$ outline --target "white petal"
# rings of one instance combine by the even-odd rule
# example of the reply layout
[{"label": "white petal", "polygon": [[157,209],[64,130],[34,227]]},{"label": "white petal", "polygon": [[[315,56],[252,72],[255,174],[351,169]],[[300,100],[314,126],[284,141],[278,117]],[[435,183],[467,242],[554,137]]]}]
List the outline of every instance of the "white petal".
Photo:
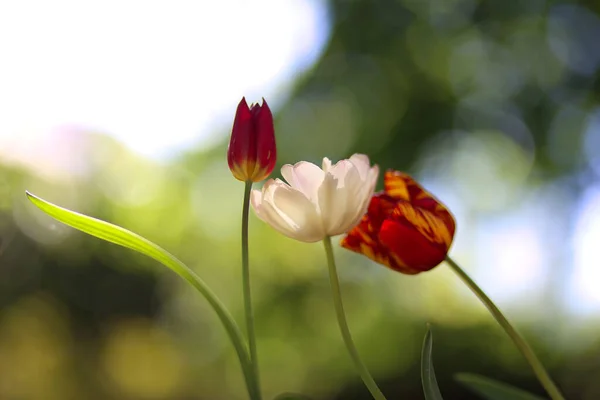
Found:
[{"label": "white petal", "polygon": [[361,213],[360,218],[365,213],[367,209],[371,199],[374,193],[379,173],[379,167],[376,165],[369,169],[368,174],[363,184],[364,190],[362,194],[362,200]]},{"label": "white petal", "polygon": [[285,180],[294,188],[305,194],[305,196],[316,204],[318,189],[323,181],[324,173],[317,165],[308,162],[302,161],[293,165],[287,164],[281,168],[281,173]]},{"label": "white petal", "polygon": [[357,213],[354,218],[354,220],[348,225],[351,225],[348,230],[349,230],[358,224],[362,218],[365,213],[366,213],[375,189],[379,172],[379,167],[376,165],[369,169],[368,173],[367,178],[362,184],[363,190],[357,197],[359,204],[357,208]]},{"label": "white petal", "polygon": [[[250,203],[254,211],[258,218],[263,219],[261,216],[261,212],[262,200],[263,194],[261,190],[252,190],[251,194]],[[265,183],[265,185],[269,183],[272,179],[271,179]]]},{"label": "white petal", "polygon": [[362,204],[360,195],[364,190],[363,182],[357,169],[347,160],[343,160],[335,164],[326,176],[322,186],[319,190],[319,205],[324,227],[327,234],[333,236],[346,232],[353,226],[349,226],[355,219],[360,210]]},{"label": "white petal", "polygon": [[281,233],[291,238],[305,242],[315,242],[323,239],[325,235],[323,230],[321,221],[314,204],[304,196],[304,194],[281,181],[277,181],[267,188],[263,195],[260,211],[264,220]]},{"label": "white petal", "polygon": [[349,161],[353,163],[358,170],[362,179],[366,179],[370,169],[370,162],[368,156],[361,154],[356,153],[350,157]]},{"label": "white petal", "polygon": [[338,190],[338,180],[331,174],[327,173],[318,192],[318,202],[320,215],[325,232],[332,237],[331,231],[335,230],[335,226],[338,222],[346,207],[347,197],[341,192],[346,192],[344,188]]},{"label": "white petal", "polygon": [[322,170],[325,172],[326,172],[331,168],[332,164],[330,159],[326,157],[323,158],[322,166]]},{"label": "white petal", "polygon": [[352,163],[348,160],[341,160],[337,162],[337,163],[330,167],[327,173],[332,175],[337,181],[337,187],[341,187],[345,185],[346,175],[352,170],[356,170]]},{"label": "white petal", "polygon": [[[273,190],[278,184],[274,179],[269,179],[262,188],[262,191],[254,190],[251,193],[250,203],[257,217],[270,225],[275,229],[285,234],[290,233],[289,225],[284,221],[280,220],[280,218],[273,218],[270,213],[271,207],[265,199],[270,196]],[[281,180],[279,184],[284,184]]]}]

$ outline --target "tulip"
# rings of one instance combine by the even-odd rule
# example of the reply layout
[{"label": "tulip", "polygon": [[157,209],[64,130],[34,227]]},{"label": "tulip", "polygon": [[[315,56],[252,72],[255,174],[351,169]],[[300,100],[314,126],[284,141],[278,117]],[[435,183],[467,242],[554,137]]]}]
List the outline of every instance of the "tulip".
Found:
[{"label": "tulip", "polygon": [[258,217],[286,236],[304,242],[312,242],[323,241],[327,259],[334,306],[342,337],[357,371],[375,400],[386,400],[384,396],[361,359],[351,336],[342,303],[341,290],[330,237],[347,232],[359,223],[367,208],[374,191],[379,171],[377,166],[371,167],[367,155],[355,154],[348,159],[340,161],[333,165],[327,157],[323,159],[322,168],[308,162],[299,162],[294,165],[284,165],[280,171],[287,183],[278,179],[271,179],[267,181],[261,191],[254,190],[251,195],[251,204]]},{"label": "tulip", "polygon": [[244,97],[237,108],[228,149],[228,163],[233,176],[240,181],[249,182],[258,182],[267,178],[273,170],[276,162],[276,147],[272,114],[265,100],[262,105],[253,104],[249,108]]},{"label": "tulip", "polygon": [[379,170],[377,166],[371,167],[367,155],[355,154],[350,159],[342,160],[333,165],[327,157],[323,159],[322,169],[314,164],[302,161],[292,165],[287,164],[282,167],[281,173],[287,183],[279,179],[271,179],[267,181],[261,191],[257,190],[252,191],[251,203],[256,215],[284,235],[303,242],[316,242],[328,237],[345,233],[358,224],[366,210],[374,190]]},{"label": "tulip", "polygon": [[251,397],[260,399],[260,385],[255,331],[251,297],[248,224],[250,195],[253,182],[258,182],[267,178],[273,170],[276,162],[276,146],[272,113],[263,97],[262,105],[252,103],[250,108],[243,97],[237,108],[227,155],[229,168],[236,179],[245,182],[245,186],[242,213],[242,244],[242,286],[248,343],[248,347],[254,393],[251,393]]},{"label": "tulip", "polygon": [[455,222],[453,217],[443,204],[436,199],[407,174],[389,170],[384,174],[384,191],[376,194],[372,197],[366,214],[355,228],[351,230],[341,242],[342,247],[364,255],[394,270],[407,274],[415,274],[432,269],[445,259],[455,232]]},{"label": "tulip", "polygon": [[[449,266],[480,300],[508,335],[528,362],[539,381],[553,400],[564,400],[564,397],[548,373],[527,342],[515,329],[500,310],[485,293],[453,259],[447,255],[455,233],[455,220],[446,207],[408,175],[397,171],[387,170],[384,176],[384,191],[376,194],[372,197],[367,212],[357,226],[351,230],[341,242],[342,247],[364,255],[375,261],[401,273],[414,274],[430,270],[445,260]],[[330,260],[333,253],[329,248]]]}]

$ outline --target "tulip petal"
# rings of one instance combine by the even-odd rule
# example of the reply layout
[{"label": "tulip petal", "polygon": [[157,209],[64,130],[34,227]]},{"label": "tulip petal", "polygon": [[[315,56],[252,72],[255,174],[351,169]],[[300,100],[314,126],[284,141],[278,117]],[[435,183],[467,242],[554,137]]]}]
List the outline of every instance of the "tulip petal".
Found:
[{"label": "tulip petal", "polygon": [[396,268],[400,267],[399,271],[409,274],[414,274],[432,269],[443,261],[446,255],[446,249],[438,247],[430,241],[411,225],[406,224],[388,219],[382,225],[379,235],[380,242],[388,249],[390,254],[397,265]]},{"label": "tulip petal", "polygon": [[[356,169],[352,163],[348,160],[341,160],[334,164],[335,165],[331,165],[325,170],[327,175],[328,174],[332,175],[335,179],[337,183],[337,188],[341,188],[346,186],[346,176],[353,171],[357,173]],[[359,174],[358,176],[359,180],[360,178]],[[324,166],[325,164],[325,159],[324,160]]]},{"label": "tulip petal", "polygon": [[358,224],[358,223],[362,217],[367,211],[372,195],[376,186],[379,170],[379,166],[374,166],[368,170],[366,176],[364,180],[363,188],[363,192],[359,196],[360,204],[358,208],[358,213],[355,218],[355,222],[354,225]]},{"label": "tulip petal", "polygon": [[318,191],[324,179],[324,172],[316,165],[305,161],[301,161],[293,165],[287,164],[281,168],[281,174],[291,187],[300,191],[315,204],[317,204]]},{"label": "tulip petal", "polygon": [[370,162],[368,156],[362,154],[356,153],[350,157],[349,161],[355,166],[360,174],[362,180],[366,180],[370,170]]},{"label": "tulip petal", "polygon": [[270,175],[275,165],[277,155],[274,130],[273,117],[266,101],[263,99],[262,106],[255,105],[252,110],[256,109],[254,118],[256,135],[256,165],[253,174],[253,181],[261,181]]},{"label": "tulip petal", "polygon": [[352,229],[341,242],[341,246],[347,249],[364,255],[376,262],[398,271],[404,272],[404,267],[391,255],[389,251],[380,241],[379,236],[379,232],[384,221],[391,213],[395,206],[395,201],[385,194],[377,194],[371,198],[368,208],[368,212],[363,217],[357,226]]},{"label": "tulip petal", "polygon": [[[363,201],[361,194],[365,189],[365,187],[358,171],[350,161],[346,160],[342,160],[331,167],[326,175],[325,179],[319,190],[319,207],[325,229],[328,235],[333,236],[341,234],[346,232],[356,225],[364,212],[361,208]],[[369,198],[372,193],[372,191],[365,196]]]},{"label": "tulip petal", "polygon": [[[262,207],[262,205],[263,191],[255,189],[251,191],[250,198],[250,203],[255,213],[259,219],[264,220],[261,215]],[[265,186],[269,183],[272,179],[271,179],[265,183]]]},{"label": "tulip petal", "polygon": [[437,215],[430,211],[421,208],[415,207],[407,203],[399,203],[390,218],[411,227],[420,233],[420,235],[433,244],[447,249],[451,245],[453,237],[453,232],[451,232],[442,215]]},{"label": "tulip petal", "polygon": [[305,242],[314,242],[322,240],[325,236],[323,230],[320,218],[313,203],[306,198],[303,193],[292,188],[280,180],[276,180],[263,188],[263,194],[261,203],[257,211],[261,219],[268,223],[274,228],[283,234],[294,239]]},{"label": "tulip petal", "polygon": [[[347,221],[347,231],[351,228],[359,224],[363,216],[367,211],[377,180],[379,169],[376,165],[368,170],[365,177],[361,180],[359,184],[355,185],[358,189],[354,193],[350,194],[354,200],[354,204],[352,208],[355,212],[352,217],[348,216]],[[357,169],[357,173],[361,173]]]},{"label": "tulip petal", "polygon": [[269,212],[272,207],[265,201],[264,202],[265,195],[271,186],[277,184],[274,179],[269,179],[264,185],[262,190],[252,190],[251,194],[250,203],[257,217],[270,225],[279,231],[287,235],[291,231],[288,223],[280,218],[272,218]]},{"label": "tulip petal", "polygon": [[370,182],[362,178],[358,169],[354,167],[351,172],[350,171],[346,177],[346,185],[349,189],[347,194],[349,201],[347,212],[344,217],[345,225],[344,232],[348,231],[358,224],[367,210],[367,208],[374,191],[376,181],[376,177]]},{"label": "tulip petal", "polygon": [[384,190],[386,194],[395,199],[398,200],[410,201],[410,196],[407,184],[407,182],[413,180],[409,176],[400,172],[388,170],[384,176]]},{"label": "tulip petal", "polygon": [[[422,210],[431,212],[432,215],[437,216],[447,229],[437,228],[433,230],[445,236],[444,242],[449,246],[455,233],[455,223],[454,219],[445,206],[416,182],[413,178],[406,174],[396,171],[386,171],[384,179],[385,192],[393,198],[400,200],[406,200],[413,210]],[[412,212],[407,208],[404,212],[411,218]],[[428,225],[435,224],[431,220]],[[416,219],[414,224],[419,224]]]},{"label": "tulip petal", "polygon": [[327,173],[318,191],[318,204],[323,226],[326,233],[330,236],[335,235],[336,225],[341,216],[342,212],[346,208],[346,204],[348,199],[344,196],[336,196],[346,189],[337,189],[338,181],[333,175]]},{"label": "tulip petal", "polygon": [[252,113],[244,97],[243,97],[237,108],[234,120],[231,137],[227,152],[228,158],[228,164],[236,179],[244,181],[249,177],[255,168],[256,156],[256,134],[252,118]]}]

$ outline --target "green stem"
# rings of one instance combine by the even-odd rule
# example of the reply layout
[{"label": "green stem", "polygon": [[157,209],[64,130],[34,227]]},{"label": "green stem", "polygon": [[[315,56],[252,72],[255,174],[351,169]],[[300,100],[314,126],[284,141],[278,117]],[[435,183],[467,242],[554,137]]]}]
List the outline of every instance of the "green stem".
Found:
[{"label": "green stem", "polygon": [[333,297],[333,301],[340,330],[345,344],[358,372],[374,399],[379,400],[387,400],[384,396],[361,359],[356,348],[350,333],[343,306],[339,281],[330,237],[326,237],[323,241],[327,258],[331,286]]},{"label": "green stem", "polygon": [[245,185],[242,218],[242,271],[243,293],[247,335],[248,339],[251,365],[257,392],[257,399],[261,399],[259,373],[258,366],[256,342],[254,323],[254,317],[252,308],[249,261],[249,240],[248,227],[249,213],[250,197],[253,181],[246,181]]},{"label": "green stem", "polygon": [[247,389],[249,395],[252,400],[261,400],[260,391],[254,376],[253,368],[243,336],[236,323],[223,304],[198,276],[184,265],[180,263],[181,270],[178,272],[182,277],[202,294],[214,310],[222,323],[234,347],[239,358]]},{"label": "green stem", "polygon": [[481,301],[505,331],[529,363],[539,381],[553,400],[564,400],[563,396],[555,384],[542,364],[524,338],[519,334],[493,302],[483,291],[459,266],[456,262],[449,257],[446,257],[446,261],[452,269],[470,289]]}]

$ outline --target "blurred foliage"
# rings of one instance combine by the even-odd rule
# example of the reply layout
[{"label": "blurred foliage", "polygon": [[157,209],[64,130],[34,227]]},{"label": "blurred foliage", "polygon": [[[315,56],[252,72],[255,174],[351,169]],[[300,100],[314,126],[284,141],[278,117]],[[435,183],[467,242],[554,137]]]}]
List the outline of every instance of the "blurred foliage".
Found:
[{"label": "blurred foliage", "polygon": [[465,386],[470,388],[474,392],[480,394],[485,400],[542,400],[542,397],[535,396],[518,388],[484,377],[474,374],[463,374],[465,373],[454,376],[456,380]]},{"label": "blurred foliage", "polygon": [[[564,282],[570,271],[565,261],[566,241],[574,235],[572,217],[586,188],[600,181],[600,46],[600,5],[597,1],[373,0],[330,0],[331,39],[317,64],[295,82],[293,95],[275,112],[280,165],[301,160],[340,159],[354,152],[368,153],[382,168],[404,169],[425,180],[458,216],[458,234],[453,252],[469,272],[485,269],[477,255],[483,239],[487,222],[511,217],[514,210],[531,200],[547,236],[541,251],[550,255],[540,294],[532,289],[508,312],[538,352],[569,399],[600,398],[598,318],[578,324],[563,305]],[[245,399],[241,372],[234,352],[221,326],[202,298],[172,274],[142,256],[79,233],[48,218],[28,203],[23,192],[28,189],[52,202],[120,225],[150,238],[194,268],[242,322],[239,233],[243,185],[232,178],[225,162],[226,131],[221,144],[212,150],[192,150],[166,166],[137,156],[101,134],[82,132],[81,167],[69,174],[51,177],[6,165],[0,177],[0,398],[9,400],[60,399]],[[435,374],[446,399],[476,398],[451,379],[456,372],[476,372],[543,396],[541,389],[517,351],[476,301],[445,267],[414,277],[402,276],[340,249],[338,255],[348,320],[363,358],[389,398],[423,399],[419,373],[420,344],[428,321],[436,324]],[[304,393],[315,399],[365,399],[370,398],[353,370],[337,330],[321,247],[289,241],[252,217],[250,251],[261,372],[266,399],[284,392]],[[528,265],[513,265],[517,281]]]}]

